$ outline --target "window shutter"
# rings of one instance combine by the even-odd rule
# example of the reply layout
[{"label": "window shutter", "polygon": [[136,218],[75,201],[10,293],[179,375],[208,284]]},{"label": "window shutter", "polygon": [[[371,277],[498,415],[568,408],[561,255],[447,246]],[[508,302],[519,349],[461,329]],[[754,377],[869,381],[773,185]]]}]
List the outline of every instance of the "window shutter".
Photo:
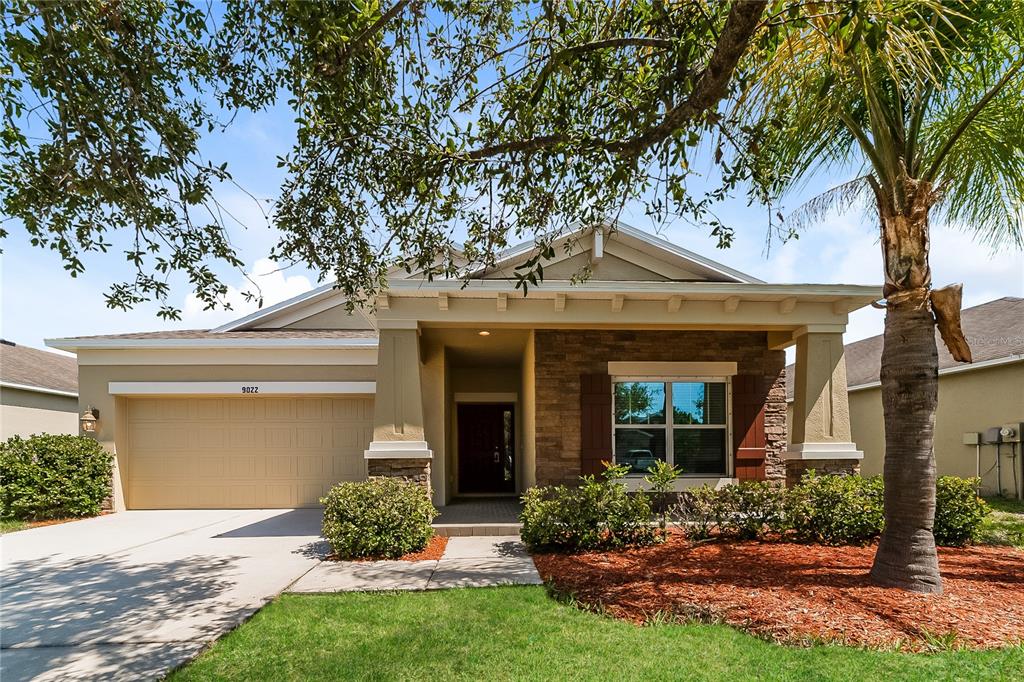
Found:
[{"label": "window shutter", "polygon": [[603,470],[602,461],[612,461],[612,404],[611,377],[607,374],[580,374],[581,433],[581,475],[600,474]]},{"label": "window shutter", "polygon": [[735,477],[741,480],[765,480],[765,471],[766,438],[765,433],[765,403],[768,392],[761,390],[762,378],[754,375],[738,375],[733,377],[732,387],[733,397],[733,428],[735,460]]}]

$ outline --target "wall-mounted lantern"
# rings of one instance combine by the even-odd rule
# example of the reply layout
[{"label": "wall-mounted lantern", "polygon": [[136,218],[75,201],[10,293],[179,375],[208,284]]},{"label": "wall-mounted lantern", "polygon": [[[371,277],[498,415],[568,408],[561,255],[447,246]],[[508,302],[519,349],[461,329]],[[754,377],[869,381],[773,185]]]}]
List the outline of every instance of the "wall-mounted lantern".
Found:
[{"label": "wall-mounted lantern", "polygon": [[80,425],[84,433],[96,433],[99,414],[99,410],[89,406],[82,414],[80,418]]}]

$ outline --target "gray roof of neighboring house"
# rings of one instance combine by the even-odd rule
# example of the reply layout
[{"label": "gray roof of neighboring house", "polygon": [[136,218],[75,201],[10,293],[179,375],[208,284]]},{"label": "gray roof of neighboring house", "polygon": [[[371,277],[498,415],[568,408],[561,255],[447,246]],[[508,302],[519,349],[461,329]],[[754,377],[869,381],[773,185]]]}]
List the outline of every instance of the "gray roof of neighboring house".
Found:
[{"label": "gray roof of neighboring house", "polygon": [[212,339],[345,339],[377,338],[377,330],[298,329],[281,329],[215,332],[211,330],[193,329],[195,330],[182,330],[147,332],[139,332],[105,335],[83,336],[73,337],[77,340],[96,339],[114,339],[135,340],[158,339],[193,339],[197,340]]},{"label": "gray roof of neighboring house", "polygon": [[[1016,355],[1024,355],[1024,298],[1014,297],[1005,297],[962,310],[962,328],[971,348],[974,363],[996,360]],[[848,386],[854,387],[879,381],[883,336],[879,335],[845,345]],[[936,341],[938,348],[940,370],[961,365],[952,358],[936,330]],[[793,398],[793,364],[787,367],[787,396]]]},{"label": "gray roof of neighboring house", "polygon": [[78,393],[78,371],[77,358],[19,345],[3,339],[0,343],[0,382],[4,383],[55,391]]}]

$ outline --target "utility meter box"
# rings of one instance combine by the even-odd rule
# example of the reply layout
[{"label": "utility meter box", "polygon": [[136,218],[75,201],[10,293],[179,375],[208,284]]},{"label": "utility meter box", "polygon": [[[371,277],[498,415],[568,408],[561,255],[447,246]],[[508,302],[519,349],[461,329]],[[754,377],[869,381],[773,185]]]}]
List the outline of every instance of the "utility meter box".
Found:
[{"label": "utility meter box", "polygon": [[963,435],[963,439],[962,441],[964,445],[981,445],[981,434],[976,432],[964,432]]},{"label": "utility meter box", "polygon": [[1000,435],[1001,427],[993,427],[985,430],[983,436],[982,442],[985,444],[997,444],[1001,442],[1001,437]]},{"label": "utility meter box", "polygon": [[1022,423],[1016,423],[1014,424],[1005,424],[1000,427],[1000,441],[1003,443],[1021,443],[1021,437]]}]

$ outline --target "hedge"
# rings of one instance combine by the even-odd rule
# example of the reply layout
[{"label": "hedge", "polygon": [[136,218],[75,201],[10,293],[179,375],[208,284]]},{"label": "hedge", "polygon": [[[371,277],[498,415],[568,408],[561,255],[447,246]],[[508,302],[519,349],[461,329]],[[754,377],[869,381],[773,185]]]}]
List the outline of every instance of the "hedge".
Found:
[{"label": "hedge", "polygon": [[25,439],[16,435],[0,445],[0,517],[27,520],[39,520],[93,516],[99,514],[111,491],[112,455],[93,439],[85,436],[40,434]]}]

